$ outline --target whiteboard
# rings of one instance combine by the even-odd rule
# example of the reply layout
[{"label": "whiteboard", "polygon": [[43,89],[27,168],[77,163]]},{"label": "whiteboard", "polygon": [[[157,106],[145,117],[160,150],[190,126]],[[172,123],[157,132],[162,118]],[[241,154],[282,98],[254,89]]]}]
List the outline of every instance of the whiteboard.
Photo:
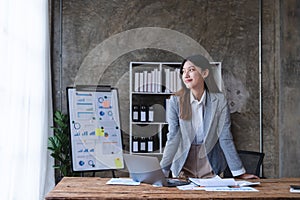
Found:
[{"label": "whiteboard", "polygon": [[69,87],[67,89],[68,110],[70,130],[71,152],[72,168],[74,172],[105,170],[116,169],[120,169],[124,168],[122,145],[122,140],[119,113],[118,94],[117,89],[104,86],[79,86],[75,88]]}]

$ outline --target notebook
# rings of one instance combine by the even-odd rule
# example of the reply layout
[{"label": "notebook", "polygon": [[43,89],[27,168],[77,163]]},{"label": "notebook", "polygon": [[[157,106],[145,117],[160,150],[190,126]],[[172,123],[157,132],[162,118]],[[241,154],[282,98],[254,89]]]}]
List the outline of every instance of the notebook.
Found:
[{"label": "notebook", "polygon": [[128,169],[130,176],[134,181],[146,183],[158,186],[173,187],[189,184],[191,182],[177,179],[167,178],[165,177],[160,165],[157,157],[145,156],[126,154],[122,155],[124,156],[125,163]]}]

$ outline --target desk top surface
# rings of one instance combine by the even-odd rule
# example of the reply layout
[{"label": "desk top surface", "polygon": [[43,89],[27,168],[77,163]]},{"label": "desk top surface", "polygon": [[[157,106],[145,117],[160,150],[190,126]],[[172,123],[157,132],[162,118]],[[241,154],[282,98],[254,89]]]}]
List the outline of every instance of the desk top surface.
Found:
[{"label": "desk top surface", "polygon": [[[138,186],[106,185],[106,183],[110,178],[82,177],[64,177],[61,182],[59,182],[53,190],[47,194],[45,198],[46,200],[61,199],[135,199],[300,199],[300,193],[291,193],[289,190],[291,185],[300,185],[300,178],[265,179],[260,179],[261,184],[255,187],[259,192],[210,192],[198,190],[190,190],[186,191],[180,190],[175,187],[172,188],[168,187],[157,187],[147,184],[142,184]],[[255,182],[258,180],[252,180]]]}]

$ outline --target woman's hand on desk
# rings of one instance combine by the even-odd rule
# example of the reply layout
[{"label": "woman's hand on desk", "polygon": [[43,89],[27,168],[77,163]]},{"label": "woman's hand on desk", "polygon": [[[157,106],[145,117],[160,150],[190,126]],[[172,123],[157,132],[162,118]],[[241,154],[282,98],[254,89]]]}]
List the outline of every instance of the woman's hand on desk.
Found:
[{"label": "woman's hand on desk", "polygon": [[259,179],[259,177],[253,174],[249,174],[245,173],[246,174],[243,174],[239,176],[237,176],[237,178],[246,179]]}]

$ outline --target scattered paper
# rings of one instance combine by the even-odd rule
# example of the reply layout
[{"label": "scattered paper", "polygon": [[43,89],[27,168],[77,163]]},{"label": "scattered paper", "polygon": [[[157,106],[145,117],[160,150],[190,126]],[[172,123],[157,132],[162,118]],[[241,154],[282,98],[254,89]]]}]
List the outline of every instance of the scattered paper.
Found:
[{"label": "scattered paper", "polygon": [[112,178],[105,184],[116,185],[129,185],[133,186],[140,185],[140,182],[137,182],[133,180],[130,178]]},{"label": "scattered paper", "polygon": [[255,186],[260,184],[260,182],[251,182],[242,180],[240,181],[236,181],[236,184],[241,187],[251,186]]},{"label": "scattered paper", "polygon": [[206,186],[205,191],[214,191],[229,192],[257,192],[258,190],[251,187],[207,187]]},{"label": "scattered paper", "polygon": [[216,177],[203,179],[199,178],[190,178],[188,179],[194,183],[199,186],[210,187],[214,187],[231,186],[236,186],[236,183],[234,179],[232,178],[223,178],[223,179],[218,176],[214,176]]},{"label": "scattered paper", "polygon": [[222,178],[218,176],[214,177],[205,179],[194,178],[190,178],[188,179],[192,182],[188,185],[178,186],[176,187],[180,190],[199,190],[212,191],[233,192],[257,192],[258,190],[248,186],[253,186],[258,185],[261,183],[259,182],[252,182],[241,180],[243,181],[236,181],[232,178]]},{"label": "scattered paper", "polygon": [[189,183],[191,184],[178,186],[176,187],[180,190],[205,190],[205,188],[204,187],[200,187],[197,185],[193,183]]}]

